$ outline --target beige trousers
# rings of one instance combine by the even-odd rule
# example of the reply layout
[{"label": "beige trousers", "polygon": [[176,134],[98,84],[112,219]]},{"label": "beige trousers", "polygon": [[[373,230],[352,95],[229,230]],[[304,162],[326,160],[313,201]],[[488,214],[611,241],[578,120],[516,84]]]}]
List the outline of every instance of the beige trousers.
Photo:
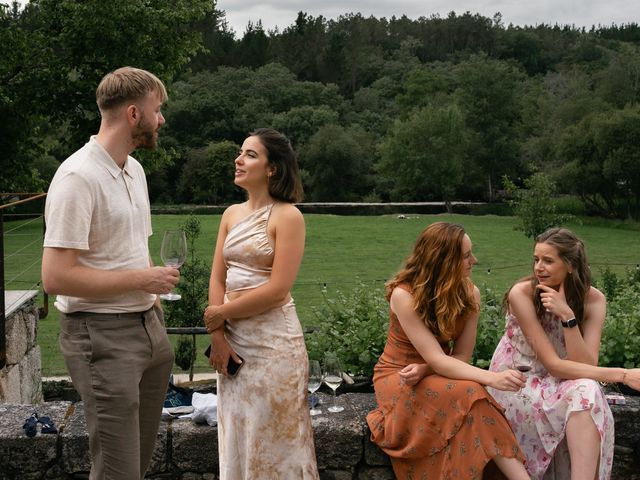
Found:
[{"label": "beige trousers", "polygon": [[100,314],[88,312],[78,312],[60,315],[61,329],[59,344],[75,388],[82,398],[90,445],[91,463],[90,480],[142,480],[152,458],[164,400],[173,363],[173,355],[163,322],[161,311],[155,307],[145,312],[120,314]]}]

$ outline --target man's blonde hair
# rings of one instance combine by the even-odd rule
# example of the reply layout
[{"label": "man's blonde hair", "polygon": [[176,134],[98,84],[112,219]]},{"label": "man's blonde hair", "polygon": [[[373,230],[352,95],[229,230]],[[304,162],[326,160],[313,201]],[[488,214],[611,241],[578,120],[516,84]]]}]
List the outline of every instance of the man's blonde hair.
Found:
[{"label": "man's blonde hair", "polygon": [[132,67],[122,67],[104,76],[97,88],[96,93],[96,101],[101,112],[109,111],[119,107],[126,103],[136,101],[145,97],[150,93],[155,92],[161,97],[162,102],[165,102],[168,98],[165,86],[160,79],[148,71]]}]

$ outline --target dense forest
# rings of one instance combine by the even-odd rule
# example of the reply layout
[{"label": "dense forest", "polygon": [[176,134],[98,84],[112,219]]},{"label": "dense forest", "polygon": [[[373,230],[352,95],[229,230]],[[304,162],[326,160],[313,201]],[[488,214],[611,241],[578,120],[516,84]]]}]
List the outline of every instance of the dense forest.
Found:
[{"label": "dense forest", "polygon": [[598,215],[640,218],[640,27],[637,23],[579,28],[569,25],[506,26],[498,13],[492,19],[470,12],[442,16],[375,18],[354,13],[331,19],[299,12],[296,22],[280,31],[265,31],[260,23],[247,25],[242,35],[232,31],[212,0],[84,0],[33,0],[24,7],[0,5],[0,191],[44,191],[59,162],[80,146],[97,130],[99,118],[93,95],[103,73],[127,64],[151,70],[167,82],[170,98],[164,110],[166,121],[158,151],[136,153],[147,169],[153,203],[226,204],[243,196],[232,184],[233,158],[247,133],[258,126],[272,126],[288,135],[299,154],[307,201],[406,201],[495,200],[501,198],[506,177],[519,186],[537,172],[548,176],[558,193],[579,198],[587,211]]}]

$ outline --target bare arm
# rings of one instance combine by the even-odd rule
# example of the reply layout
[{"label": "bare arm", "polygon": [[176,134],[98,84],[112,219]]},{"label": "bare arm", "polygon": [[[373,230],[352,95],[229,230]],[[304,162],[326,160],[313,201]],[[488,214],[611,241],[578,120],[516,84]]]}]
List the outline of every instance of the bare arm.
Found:
[{"label": "bare arm", "polygon": [[[224,212],[221,220],[216,241],[210,278],[208,296],[208,304],[217,306],[223,305],[226,285],[226,275],[227,269],[223,257],[223,248],[229,228],[229,217],[233,207],[231,207]],[[230,356],[237,362],[241,362],[239,358],[233,350],[226,339],[224,333],[224,322],[216,329],[210,329],[210,340],[212,348],[212,352],[208,361],[220,374],[227,375],[227,364]]]},{"label": "bare arm", "polygon": [[[460,336],[456,341],[451,357],[455,358],[465,363],[469,363],[475,346],[478,314],[468,316],[466,320],[466,324],[465,328]],[[412,364],[408,365],[398,372],[400,376],[409,386],[414,385],[426,376],[435,373],[429,364],[426,363],[422,364]],[[479,290],[475,288],[474,293],[475,299],[479,306],[480,298]]]},{"label": "bare arm", "polygon": [[298,209],[292,205],[287,204],[273,212],[271,221],[275,227],[275,252],[271,275],[269,281],[239,297],[220,306],[210,305],[205,312],[205,321],[210,329],[216,329],[226,319],[235,319],[247,317],[258,314],[283,304],[286,300],[294,283],[302,258],[304,250],[305,232],[304,218]]},{"label": "bare arm", "polygon": [[[465,327],[462,333],[455,343],[453,352],[451,356],[460,360],[466,363],[470,362],[475,347],[477,332],[477,327],[479,312],[478,312],[467,317]],[[480,304],[480,293],[477,287],[474,287],[474,298],[478,307]]]},{"label": "bare arm", "polygon": [[[604,324],[606,312],[606,299],[600,291],[592,287],[586,295],[585,302],[584,317],[581,328],[563,328],[563,333],[566,345],[567,359],[586,364],[597,366],[598,362],[601,334]],[[564,321],[576,316],[566,301],[563,285],[558,292],[550,287],[539,285],[539,289],[542,301],[546,309]]]},{"label": "bare arm", "polygon": [[179,278],[179,271],[170,267],[150,267],[145,269],[127,270],[101,270],[85,266],[79,262],[80,250],[73,249],[44,247],[42,265],[42,277],[44,289],[50,294],[95,298],[104,298],[121,294],[134,290],[142,290],[149,293],[167,293],[173,289]]},{"label": "bare arm", "polygon": [[[626,371],[621,368],[605,368],[572,359],[562,359],[558,355],[538,320],[532,298],[531,286],[525,281],[514,286],[509,294],[509,308],[516,317],[521,328],[538,357],[545,367],[554,377],[566,379],[589,378],[599,381],[614,382],[622,381]],[[586,315],[589,320],[585,323],[585,333],[581,342],[571,339],[579,348],[574,348],[590,359],[598,354],[600,335],[604,321],[604,296],[599,300],[595,294],[595,302],[586,304]],[[550,309],[553,313],[554,306],[550,304]],[[571,335],[581,335],[578,331]],[[574,351],[574,356],[581,356]],[[597,339],[598,345],[593,344]],[[576,327],[570,330],[578,330]]]},{"label": "bare arm", "polygon": [[228,232],[228,225],[229,209],[227,209],[221,219],[215,247],[209,285],[208,300],[208,305],[222,305],[224,302],[227,269],[223,257],[223,248]]},{"label": "bare arm", "polygon": [[[408,338],[429,366],[437,373],[448,378],[470,380],[502,390],[516,391],[524,385],[524,376],[519,372],[511,370],[500,372],[492,372],[475,367],[462,360],[445,354],[436,338],[417,314],[414,309],[413,297],[409,292],[397,287],[393,292],[391,298],[391,308],[397,316]],[[463,333],[461,337],[466,337],[459,347],[459,354],[463,356],[470,355],[467,351],[469,339],[475,338],[475,331],[471,333]],[[468,322],[464,329],[475,329],[477,324],[477,313],[475,320]]]},{"label": "bare arm", "polygon": [[216,324],[209,320],[211,311],[219,311],[224,304],[224,297],[226,289],[227,271],[223,255],[224,243],[229,232],[229,218],[233,216],[234,205],[225,211],[220,222],[215,250],[213,254],[213,263],[209,280],[209,307],[205,310],[204,319],[211,338],[211,354],[209,358],[209,364],[223,375],[227,375],[227,365],[230,356],[240,364],[240,359],[229,343],[224,335],[224,322],[227,317],[220,316]]}]

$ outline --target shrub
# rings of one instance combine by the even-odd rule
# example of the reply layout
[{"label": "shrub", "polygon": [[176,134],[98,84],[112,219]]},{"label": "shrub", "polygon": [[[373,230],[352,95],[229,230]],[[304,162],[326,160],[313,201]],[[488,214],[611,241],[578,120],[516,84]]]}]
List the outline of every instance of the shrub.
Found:
[{"label": "shrub", "polygon": [[[310,358],[322,361],[325,352],[334,352],[340,360],[345,371],[354,375],[372,376],[375,365],[384,348],[388,329],[389,307],[382,288],[378,288],[359,282],[352,292],[345,294],[339,291],[330,297],[325,287],[322,291],[324,302],[321,306],[313,308],[313,312],[320,324],[305,338]],[[482,292],[482,300],[476,345],[472,357],[472,364],[482,368],[487,368],[498,342],[504,331],[504,316],[500,301],[492,290],[484,286]]]},{"label": "shrub", "polygon": [[[351,374],[371,376],[376,362],[385,347],[388,325],[388,306],[381,289],[359,282],[352,292],[345,294],[338,290],[332,297],[323,289],[324,304],[313,309],[314,314],[320,322],[314,331],[306,336],[307,348],[312,359],[322,360],[326,352],[334,352],[340,360],[345,371]],[[640,367],[640,269],[628,270],[624,278],[618,278],[615,273],[606,270],[599,286],[608,296],[607,316],[602,335],[600,355],[600,363],[604,366],[632,368]],[[504,332],[505,322],[501,299],[488,287],[483,286],[481,307],[475,348],[472,357],[471,363],[481,368],[487,368],[497,344]]]},{"label": "shrub", "polygon": [[488,368],[493,354],[498,343],[504,332],[505,322],[505,316],[502,310],[502,303],[493,290],[484,285],[481,289],[481,305],[478,323],[476,343],[472,357],[471,363],[481,368]]},{"label": "shrub", "polygon": [[609,302],[613,301],[622,285],[621,281],[615,273],[607,266],[603,269],[600,269],[600,281],[594,282],[604,295]]},{"label": "shrub", "polygon": [[175,364],[183,370],[189,370],[192,364],[192,360],[194,356],[194,350],[191,336],[181,335],[178,339],[175,349]]},{"label": "shrub", "polygon": [[635,272],[628,270],[624,279],[617,279],[614,273],[609,273],[607,283],[609,289],[615,286],[613,298],[608,299],[607,314],[602,336],[600,354],[600,363],[605,366],[631,368],[640,367],[640,273],[637,269]]},{"label": "shrub", "polygon": [[506,177],[502,178],[506,194],[513,198],[507,202],[512,206],[519,223],[515,228],[524,232],[527,237],[534,238],[549,228],[561,225],[572,217],[557,213],[556,203],[553,198],[556,189],[555,185],[548,176],[539,172],[524,180],[524,188],[519,188],[510,180]]},{"label": "shrub", "polygon": [[[196,241],[200,234],[200,220],[191,214],[179,228],[184,230],[188,246],[188,255],[186,261],[180,270],[181,278],[175,290],[181,294],[182,299],[175,302],[165,302],[164,307],[166,314],[166,324],[170,327],[197,327],[202,326],[202,316],[207,303],[210,269],[196,254]],[[192,381],[196,350],[196,342],[195,335],[191,335],[191,348],[186,348],[184,336],[180,338],[179,343],[180,351],[176,351],[176,364],[184,370],[188,370]]]},{"label": "shrub", "polygon": [[[600,353],[600,364],[603,366],[633,368],[640,367],[640,269],[627,270],[625,276],[621,278],[606,267],[602,272],[600,280],[596,286],[605,293],[608,302],[606,319],[602,334]],[[497,344],[504,332],[505,321],[501,303],[492,290],[483,285],[482,292],[482,300],[476,344],[471,363],[482,368],[487,368]]]},{"label": "shrub", "polygon": [[306,335],[306,342],[310,358],[322,361],[326,352],[334,352],[341,361],[343,369],[350,374],[371,376],[375,365],[384,348],[388,326],[388,304],[384,298],[383,289],[358,281],[355,288],[346,294],[338,290],[331,297],[324,287],[322,291],[323,303],[313,309],[314,316],[319,320],[319,324],[312,333]]}]

